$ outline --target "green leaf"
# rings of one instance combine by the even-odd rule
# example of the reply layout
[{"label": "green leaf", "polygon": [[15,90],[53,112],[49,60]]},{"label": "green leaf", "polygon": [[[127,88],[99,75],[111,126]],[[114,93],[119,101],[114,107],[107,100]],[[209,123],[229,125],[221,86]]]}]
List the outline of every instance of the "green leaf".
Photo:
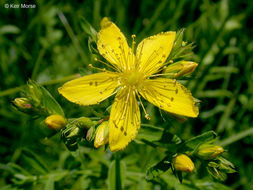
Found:
[{"label": "green leaf", "polygon": [[201,145],[207,143],[213,140],[217,137],[216,133],[213,131],[209,131],[207,132],[206,132],[198,136],[192,138],[183,143],[181,148],[179,149],[183,152],[189,151],[189,150],[193,151],[191,150],[195,150]]},{"label": "green leaf", "polygon": [[97,32],[89,22],[83,17],[81,17],[81,26],[84,31],[91,37],[92,41],[97,42]]},{"label": "green leaf", "polygon": [[42,86],[36,83],[35,81],[29,80],[25,92],[26,96],[31,102],[32,103],[32,107],[35,107],[37,112],[41,113],[39,114],[49,115],[56,114],[64,116],[64,113],[61,107],[58,103],[48,91]]},{"label": "green leaf", "polygon": [[220,181],[225,181],[227,176],[224,172],[220,171],[218,168],[214,167],[209,167],[208,165],[207,170],[208,172],[211,176]]},{"label": "green leaf", "polygon": [[14,163],[11,163],[11,162],[7,164],[0,164],[0,168],[1,170],[5,170],[13,174],[18,173],[20,173],[26,175],[31,175],[29,172],[20,166]]},{"label": "green leaf", "polygon": [[47,174],[48,172],[47,166],[46,165],[39,156],[30,150],[26,149],[23,149],[22,153],[22,158],[34,169],[38,172],[42,174]]},{"label": "green leaf", "polygon": [[161,137],[157,142],[164,144],[180,144],[182,141],[178,136],[171,133],[166,130],[164,130],[162,135]]},{"label": "green leaf", "polygon": [[159,176],[163,173],[167,171],[171,166],[171,164],[170,160],[171,160],[169,156],[166,156],[164,159],[148,169],[146,172],[146,180],[150,181]]},{"label": "green leaf", "polygon": [[123,189],[125,174],[126,170],[126,166],[123,161],[120,161],[119,158],[118,159],[116,154],[116,159],[112,161],[110,166],[109,169],[108,179],[109,181],[109,190],[119,190]]},{"label": "green leaf", "polygon": [[55,189],[54,186],[54,177],[51,175],[46,182],[44,188],[44,190],[54,190]]},{"label": "green leaf", "polygon": [[143,124],[142,124],[137,136],[136,139],[141,140],[154,141],[159,141],[161,138],[163,134],[163,128],[156,127],[151,125]]},{"label": "green leaf", "polygon": [[16,34],[20,33],[21,30],[16,26],[14,25],[5,25],[1,27],[0,30],[0,34]]},{"label": "green leaf", "polygon": [[64,116],[64,113],[61,107],[58,103],[53,97],[45,88],[41,86],[41,88],[43,95],[42,103],[45,108],[46,108],[49,115],[56,114]]}]

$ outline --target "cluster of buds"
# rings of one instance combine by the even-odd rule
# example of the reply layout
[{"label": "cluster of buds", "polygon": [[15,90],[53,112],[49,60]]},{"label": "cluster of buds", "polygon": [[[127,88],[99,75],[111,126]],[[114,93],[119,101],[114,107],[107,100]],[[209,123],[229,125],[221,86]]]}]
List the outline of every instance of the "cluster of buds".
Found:
[{"label": "cluster of buds", "polygon": [[94,138],[91,136],[95,135],[89,131],[94,128],[97,123],[98,122],[93,121],[89,118],[85,117],[80,117],[69,122],[64,130],[62,130],[62,137],[63,141],[68,149],[72,151],[77,149],[78,145],[78,142],[84,140],[85,138],[89,140],[91,140]]},{"label": "cluster of buds", "polygon": [[[216,145],[207,145],[200,147],[194,155],[203,160],[213,160],[217,159],[220,160],[220,157],[219,157],[224,151],[223,147]],[[194,164],[190,157],[185,154],[177,154],[172,160],[172,164],[174,169],[177,171],[191,173],[195,169]],[[208,167],[214,166],[213,162],[211,162],[209,163]],[[215,165],[216,169],[218,167],[216,163]],[[223,166],[225,165],[223,161]],[[211,163],[211,166],[210,164]]]}]

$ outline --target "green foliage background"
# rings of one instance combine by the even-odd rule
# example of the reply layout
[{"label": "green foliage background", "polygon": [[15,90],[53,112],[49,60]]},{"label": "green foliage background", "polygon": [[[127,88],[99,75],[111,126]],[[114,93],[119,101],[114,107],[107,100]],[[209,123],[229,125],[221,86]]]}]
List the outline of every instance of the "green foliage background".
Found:
[{"label": "green foliage background", "polygon": [[[87,74],[92,72],[87,65],[94,62],[88,48],[88,37],[81,27],[79,18],[84,17],[98,31],[101,18],[107,16],[119,26],[129,39],[132,34],[136,34],[138,42],[145,37],[164,31],[186,28],[184,40],[196,43],[195,54],[192,59],[200,64],[186,86],[190,89],[195,97],[201,100],[199,117],[195,119],[189,119],[185,122],[181,123],[165,115],[164,121],[160,115],[159,110],[151,105],[146,104],[152,119],[149,124],[165,128],[185,140],[209,130],[214,130],[219,136],[218,144],[224,146],[227,151],[225,157],[235,164],[238,173],[228,175],[227,180],[221,185],[214,183],[203,168],[188,176],[181,186],[178,180],[169,172],[163,175],[161,183],[145,181],[145,172],[148,167],[162,159],[163,155],[156,149],[133,141],[125,150],[120,153],[122,174],[125,189],[241,189],[248,190],[253,188],[253,166],[252,162],[253,128],[253,74],[252,70],[253,56],[253,1],[241,0],[165,0],[161,1],[149,0],[121,0],[51,1],[22,1],[22,3],[28,3],[37,4],[35,9],[19,9],[4,8],[4,4],[10,2],[1,0],[0,5],[0,136],[0,189],[106,189],[111,186],[115,164],[112,160],[112,154],[102,148],[96,150],[89,144],[81,147],[78,153],[70,153],[61,141],[59,134],[51,138],[46,138],[39,120],[15,111],[11,105],[13,99],[20,96],[20,91],[30,78],[44,85],[61,104],[67,117],[78,117],[82,116],[99,117],[110,104],[110,100],[103,102],[100,106],[82,107],[68,102],[58,94],[57,89],[64,82],[71,79],[76,73]],[[13,1],[14,4],[20,4],[21,1]],[[143,119],[143,123],[149,123]]]}]

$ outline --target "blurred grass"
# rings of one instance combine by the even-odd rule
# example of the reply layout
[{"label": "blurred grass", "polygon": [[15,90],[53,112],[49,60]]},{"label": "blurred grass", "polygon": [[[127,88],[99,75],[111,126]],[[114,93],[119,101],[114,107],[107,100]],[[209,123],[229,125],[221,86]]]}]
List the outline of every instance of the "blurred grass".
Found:
[{"label": "blurred grass", "polygon": [[[14,111],[11,106],[11,100],[19,95],[19,91],[29,78],[33,79],[45,85],[63,107],[68,117],[89,116],[94,116],[94,112],[87,108],[77,106],[65,101],[57,92],[57,88],[64,81],[81,71],[88,73],[87,65],[94,62],[88,50],[87,41],[88,37],[83,31],[80,25],[80,18],[85,17],[98,31],[100,19],[107,15],[117,24],[128,37],[133,33],[137,35],[137,42],[148,36],[164,31],[186,28],[185,40],[195,42],[196,46],[193,60],[199,63],[199,67],[188,83],[193,95],[201,100],[200,109],[200,116],[196,119],[190,119],[182,124],[169,119],[165,122],[155,117],[160,115],[158,110],[149,105],[147,109],[153,114],[151,123],[157,126],[169,128],[169,131],[185,139],[209,130],[215,130],[220,135],[220,142],[228,151],[229,158],[236,166],[239,173],[229,176],[225,183],[233,189],[252,189],[253,176],[252,151],[253,140],[252,136],[253,110],[253,74],[252,70],[253,56],[253,40],[252,36],[253,28],[253,2],[244,0],[200,0],[164,1],[142,0],[138,1],[128,0],[121,1],[111,0],[89,0],[81,2],[55,1],[36,1],[37,9],[5,9],[4,4],[9,2],[1,0],[0,5],[0,94],[0,163],[0,186],[15,183],[9,179],[11,171],[10,163],[20,165],[23,169],[19,173],[28,173],[32,179],[44,171],[37,162],[31,162],[26,154],[28,149],[37,154],[48,168],[48,175],[44,175],[47,180],[40,180],[32,186],[37,189],[41,189],[44,182],[46,189],[58,188],[75,189],[88,187],[105,189],[108,184],[107,180],[108,160],[113,155],[108,155],[101,150],[92,150],[81,147],[80,154],[71,155],[60,142],[59,137],[43,140],[43,136],[38,130],[39,121],[30,118]],[[129,189],[142,189],[155,188],[157,185],[143,181],[145,169],[163,156],[157,150],[141,145],[132,144],[122,153],[124,162],[127,166],[127,172],[135,177],[125,182],[125,186]],[[164,175],[164,182],[171,188],[177,188],[175,179],[168,179]],[[200,171],[193,179],[202,179],[204,174]],[[31,188],[26,184],[22,184],[24,189]],[[21,182],[22,176],[16,176]],[[198,184],[204,189],[199,180]],[[105,101],[104,106],[109,103]],[[144,159],[141,155],[146,155]]]}]

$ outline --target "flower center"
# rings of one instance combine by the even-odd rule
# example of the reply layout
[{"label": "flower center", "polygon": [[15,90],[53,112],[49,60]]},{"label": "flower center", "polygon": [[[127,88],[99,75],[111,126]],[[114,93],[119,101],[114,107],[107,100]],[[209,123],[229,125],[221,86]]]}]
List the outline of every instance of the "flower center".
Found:
[{"label": "flower center", "polygon": [[143,80],[143,76],[140,72],[136,71],[132,71],[134,70],[130,71],[124,74],[123,77],[123,81],[122,81],[124,85],[135,88],[138,88],[139,85],[142,84]]}]

